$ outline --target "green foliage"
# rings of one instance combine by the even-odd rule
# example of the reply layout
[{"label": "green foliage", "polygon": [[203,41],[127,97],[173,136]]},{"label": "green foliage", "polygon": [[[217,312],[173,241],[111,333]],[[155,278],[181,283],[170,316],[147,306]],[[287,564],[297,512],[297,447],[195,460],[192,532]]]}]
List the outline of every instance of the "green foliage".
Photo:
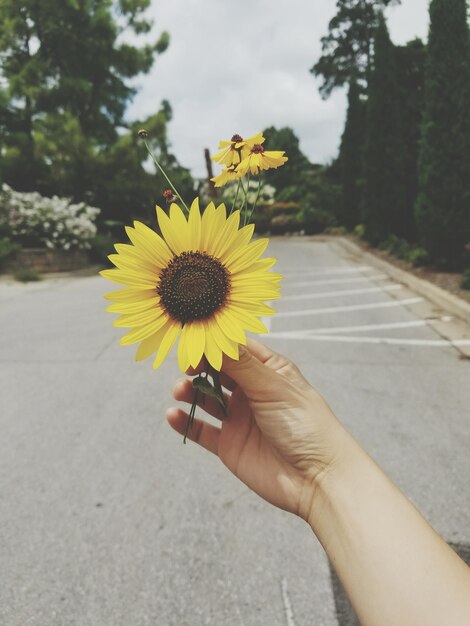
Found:
[{"label": "green foliage", "polygon": [[330,22],[328,34],[321,39],[322,47],[322,56],[310,71],[313,75],[323,77],[323,83],[320,88],[320,92],[324,98],[328,97],[334,88],[347,84],[354,80],[358,81],[364,89],[367,85],[373,46],[374,34],[378,24],[378,14],[383,7],[393,2],[389,0],[336,0],[337,12]]},{"label": "green foliage", "polygon": [[90,260],[98,264],[105,266],[110,265],[110,263],[107,256],[115,252],[114,247],[115,237],[109,234],[98,234],[90,241],[91,247],[89,253]]},{"label": "green foliage", "polygon": [[399,130],[400,136],[399,159],[401,167],[400,173],[403,196],[403,202],[396,208],[403,209],[394,211],[391,226],[392,232],[411,241],[416,241],[417,237],[414,209],[418,192],[418,164],[422,114],[424,106],[424,74],[426,55],[426,49],[422,41],[416,39],[403,46],[397,46],[395,50],[398,75]]},{"label": "green foliage", "polygon": [[22,282],[33,282],[41,280],[40,274],[35,269],[23,267],[24,268],[19,268],[15,271],[13,275],[15,280]]},{"label": "green foliage", "polygon": [[353,234],[357,237],[361,239],[364,239],[365,237],[365,228],[363,224],[359,224],[355,226],[353,230]]},{"label": "green foliage", "polygon": [[298,197],[294,199],[299,201],[302,191],[301,187],[304,183],[304,173],[310,170],[311,165],[308,159],[301,151],[299,145],[299,139],[290,127],[285,127],[277,130],[275,127],[270,127],[262,131],[266,139],[264,146],[268,150],[280,150],[285,151],[288,161],[280,168],[267,171],[263,177],[266,183],[270,184],[279,191],[283,190],[289,187],[298,187]]},{"label": "green foliage", "polygon": [[21,248],[21,246],[15,242],[13,242],[7,237],[0,237],[0,268],[2,268],[6,262],[14,259]]},{"label": "green foliage", "polygon": [[[125,109],[137,90],[130,83],[138,74],[149,72],[156,56],[164,51],[169,43],[169,35],[163,32],[156,42],[148,38],[153,23],[144,16],[151,0],[0,0],[0,57],[4,87],[0,92],[0,131],[2,136],[4,180],[18,191],[35,190],[49,197],[55,194],[103,206],[103,219],[116,212],[124,219],[152,208],[165,185],[142,166],[149,158],[135,136],[137,125],[129,125],[125,119]],[[160,111],[146,121],[158,151],[184,187],[194,188],[189,173],[178,166],[176,159],[168,152],[166,125],[172,115],[169,105],[163,101]],[[146,34],[146,43],[141,45],[128,44]]]},{"label": "green foliage", "polygon": [[411,248],[407,256],[407,260],[414,266],[416,267],[428,265],[430,261],[428,252],[424,248],[416,246]]},{"label": "green foliage", "polygon": [[361,180],[363,173],[363,155],[366,119],[366,104],[360,99],[360,90],[356,80],[351,80],[348,97],[348,107],[345,128],[342,136],[339,159],[341,190],[341,199],[339,207],[339,221],[351,230],[359,222],[360,216],[362,193]]},{"label": "green foliage", "polygon": [[470,268],[467,268],[463,273],[461,278],[460,287],[463,289],[470,290]]},{"label": "green foliage", "polygon": [[366,239],[374,245],[386,239],[393,230],[395,215],[404,213],[404,192],[402,171],[400,129],[399,90],[397,80],[398,71],[394,47],[390,39],[383,14],[379,20],[375,41],[374,64],[370,79],[367,118],[367,133],[365,149],[364,172],[365,185],[364,190],[363,219]]},{"label": "green foliage", "polygon": [[425,80],[425,101],[420,158],[420,189],[415,212],[421,242],[429,252],[433,261],[444,267],[457,268],[463,263],[465,245],[470,239],[470,50],[469,29],[467,23],[467,4],[465,0],[455,0],[451,3],[446,0],[432,0],[430,7],[430,28]]}]

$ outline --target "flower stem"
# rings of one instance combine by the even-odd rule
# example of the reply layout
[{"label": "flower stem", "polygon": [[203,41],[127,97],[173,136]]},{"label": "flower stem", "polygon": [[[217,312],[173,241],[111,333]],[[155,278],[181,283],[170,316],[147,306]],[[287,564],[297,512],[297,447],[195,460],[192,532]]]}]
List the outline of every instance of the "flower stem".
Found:
[{"label": "flower stem", "polygon": [[252,218],[259,198],[262,185],[262,181],[261,172],[260,172],[259,176],[257,194],[252,208],[250,214],[248,218],[248,224]]},{"label": "flower stem", "polygon": [[248,222],[247,219],[248,196],[249,191],[250,177],[250,171],[248,171],[247,178],[247,190],[245,194],[244,203],[241,209],[245,211],[244,216],[244,226],[246,226]]},{"label": "flower stem", "polygon": [[170,179],[156,158],[148,145],[146,139],[144,139],[144,144],[146,148],[148,153],[152,159],[154,163],[162,174],[170,186],[174,193],[180,201],[189,215],[189,209],[179,193]]},{"label": "flower stem", "polygon": [[230,216],[236,208],[236,204],[237,202],[241,184],[241,179],[239,179],[238,182],[236,193],[230,212]]}]

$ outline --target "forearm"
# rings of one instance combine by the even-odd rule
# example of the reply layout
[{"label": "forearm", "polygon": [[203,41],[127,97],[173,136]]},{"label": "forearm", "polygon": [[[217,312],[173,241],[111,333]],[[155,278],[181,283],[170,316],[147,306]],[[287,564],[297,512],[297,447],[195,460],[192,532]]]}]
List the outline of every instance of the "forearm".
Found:
[{"label": "forearm", "polygon": [[348,594],[363,626],[443,626],[470,626],[470,570],[437,534],[391,481],[353,439],[346,434],[343,460],[319,478],[313,498],[309,523],[325,549]]}]

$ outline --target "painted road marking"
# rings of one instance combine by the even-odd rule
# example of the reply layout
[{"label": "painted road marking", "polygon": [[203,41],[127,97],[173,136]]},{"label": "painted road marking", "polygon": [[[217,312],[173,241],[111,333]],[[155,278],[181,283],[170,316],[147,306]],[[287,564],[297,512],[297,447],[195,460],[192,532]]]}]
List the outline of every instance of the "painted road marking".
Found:
[{"label": "painted road marking", "polygon": [[318,315],[322,314],[361,310],[371,310],[375,309],[411,305],[423,301],[423,298],[418,297],[406,299],[382,302],[354,305],[349,305],[323,308],[309,309],[298,311],[290,311],[280,312],[276,314],[276,318],[295,317]]},{"label": "painted road marking", "polygon": [[361,337],[345,336],[341,337],[336,335],[321,335],[309,334],[298,332],[274,332],[269,335],[273,338],[285,339],[332,342],[349,343],[386,344],[387,345],[405,345],[434,347],[453,346],[457,347],[462,346],[470,346],[470,339],[454,340],[405,339],[399,338],[377,337]]},{"label": "painted road marking", "polygon": [[321,271],[312,271],[311,269],[304,271],[296,271],[295,269],[287,268],[284,272],[281,266],[278,271],[279,271],[285,275],[295,276],[322,276],[328,274],[333,274],[356,273],[367,271],[376,271],[375,268],[368,266],[362,266],[356,267],[346,266],[342,267],[338,266],[336,268],[332,268]]},{"label": "painted road marking", "polygon": [[302,282],[298,283],[293,283],[285,282],[287,283],[283,286],[287,288],[308,287],[314,287],[320,285],[334,284],[362,282],[364,281],[384,279],[388,278],[388,276],[384,274],[380,274],[376,275],[372,275],[362,276],[354,278],[338,278],[315,281]]},{"label": "painted road marking", "polygon": [[[387,330],[428,326],[429,322],[425,320],[414,320],[416,321],[401,322],[377,324],[336,327],[318,328],[309,330],[293,331],[285,331],[297,334],[300,332],[308,334],[339,334],[351,332],[367,332],[375,330]],[[449,321],[441,317],[439,321]]]},{"label": "painted road marking", "polygon": [[282,296],[282,300],[285,301],[300,300],[316,298],[324,298],[328,297],[352,295],[364,294],[398,290],[403,288],[403,286],[398,284],[389,285],[378,287],[373,287],[361,289],[344,290],[314,293],[310,294],[304,294],[288,296]]}]

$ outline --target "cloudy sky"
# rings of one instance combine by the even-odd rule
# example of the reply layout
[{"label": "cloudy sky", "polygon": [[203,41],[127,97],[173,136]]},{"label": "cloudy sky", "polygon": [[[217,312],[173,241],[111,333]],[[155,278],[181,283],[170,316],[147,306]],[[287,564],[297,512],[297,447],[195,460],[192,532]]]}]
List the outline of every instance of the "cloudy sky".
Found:
[{"label": "cloudy sky", "polygon": [[[155,21],[155,32],[168,29],[171,39],[169,49],[158,58],[151,73],[135,81],[140,90],[129,111],[129,118],[142,118],[158,110],[161,99],[169,99],[175,114],[168,130],[173,151],[182,164],[190,168],[195,176],[204,176],[203,148],[208,147],[213,154],[220,138],[228,138],[235,133],[248,136],[268,126],[291,126],[300,138],[301,149],[313,162],[324,162],[336,156],[345,116],[346,100],[344,91],[338,90],[325,102],[318,94],[318,84],[309,71],[320,55],[320,39],[327,31],[328,22],[335,13],[336,0],[154,0],[150,13]],[[417,36],[426,39],[428,26],[427,0],[403,0],[402,5],[386,10],[392,40],[399,45]]]}]

